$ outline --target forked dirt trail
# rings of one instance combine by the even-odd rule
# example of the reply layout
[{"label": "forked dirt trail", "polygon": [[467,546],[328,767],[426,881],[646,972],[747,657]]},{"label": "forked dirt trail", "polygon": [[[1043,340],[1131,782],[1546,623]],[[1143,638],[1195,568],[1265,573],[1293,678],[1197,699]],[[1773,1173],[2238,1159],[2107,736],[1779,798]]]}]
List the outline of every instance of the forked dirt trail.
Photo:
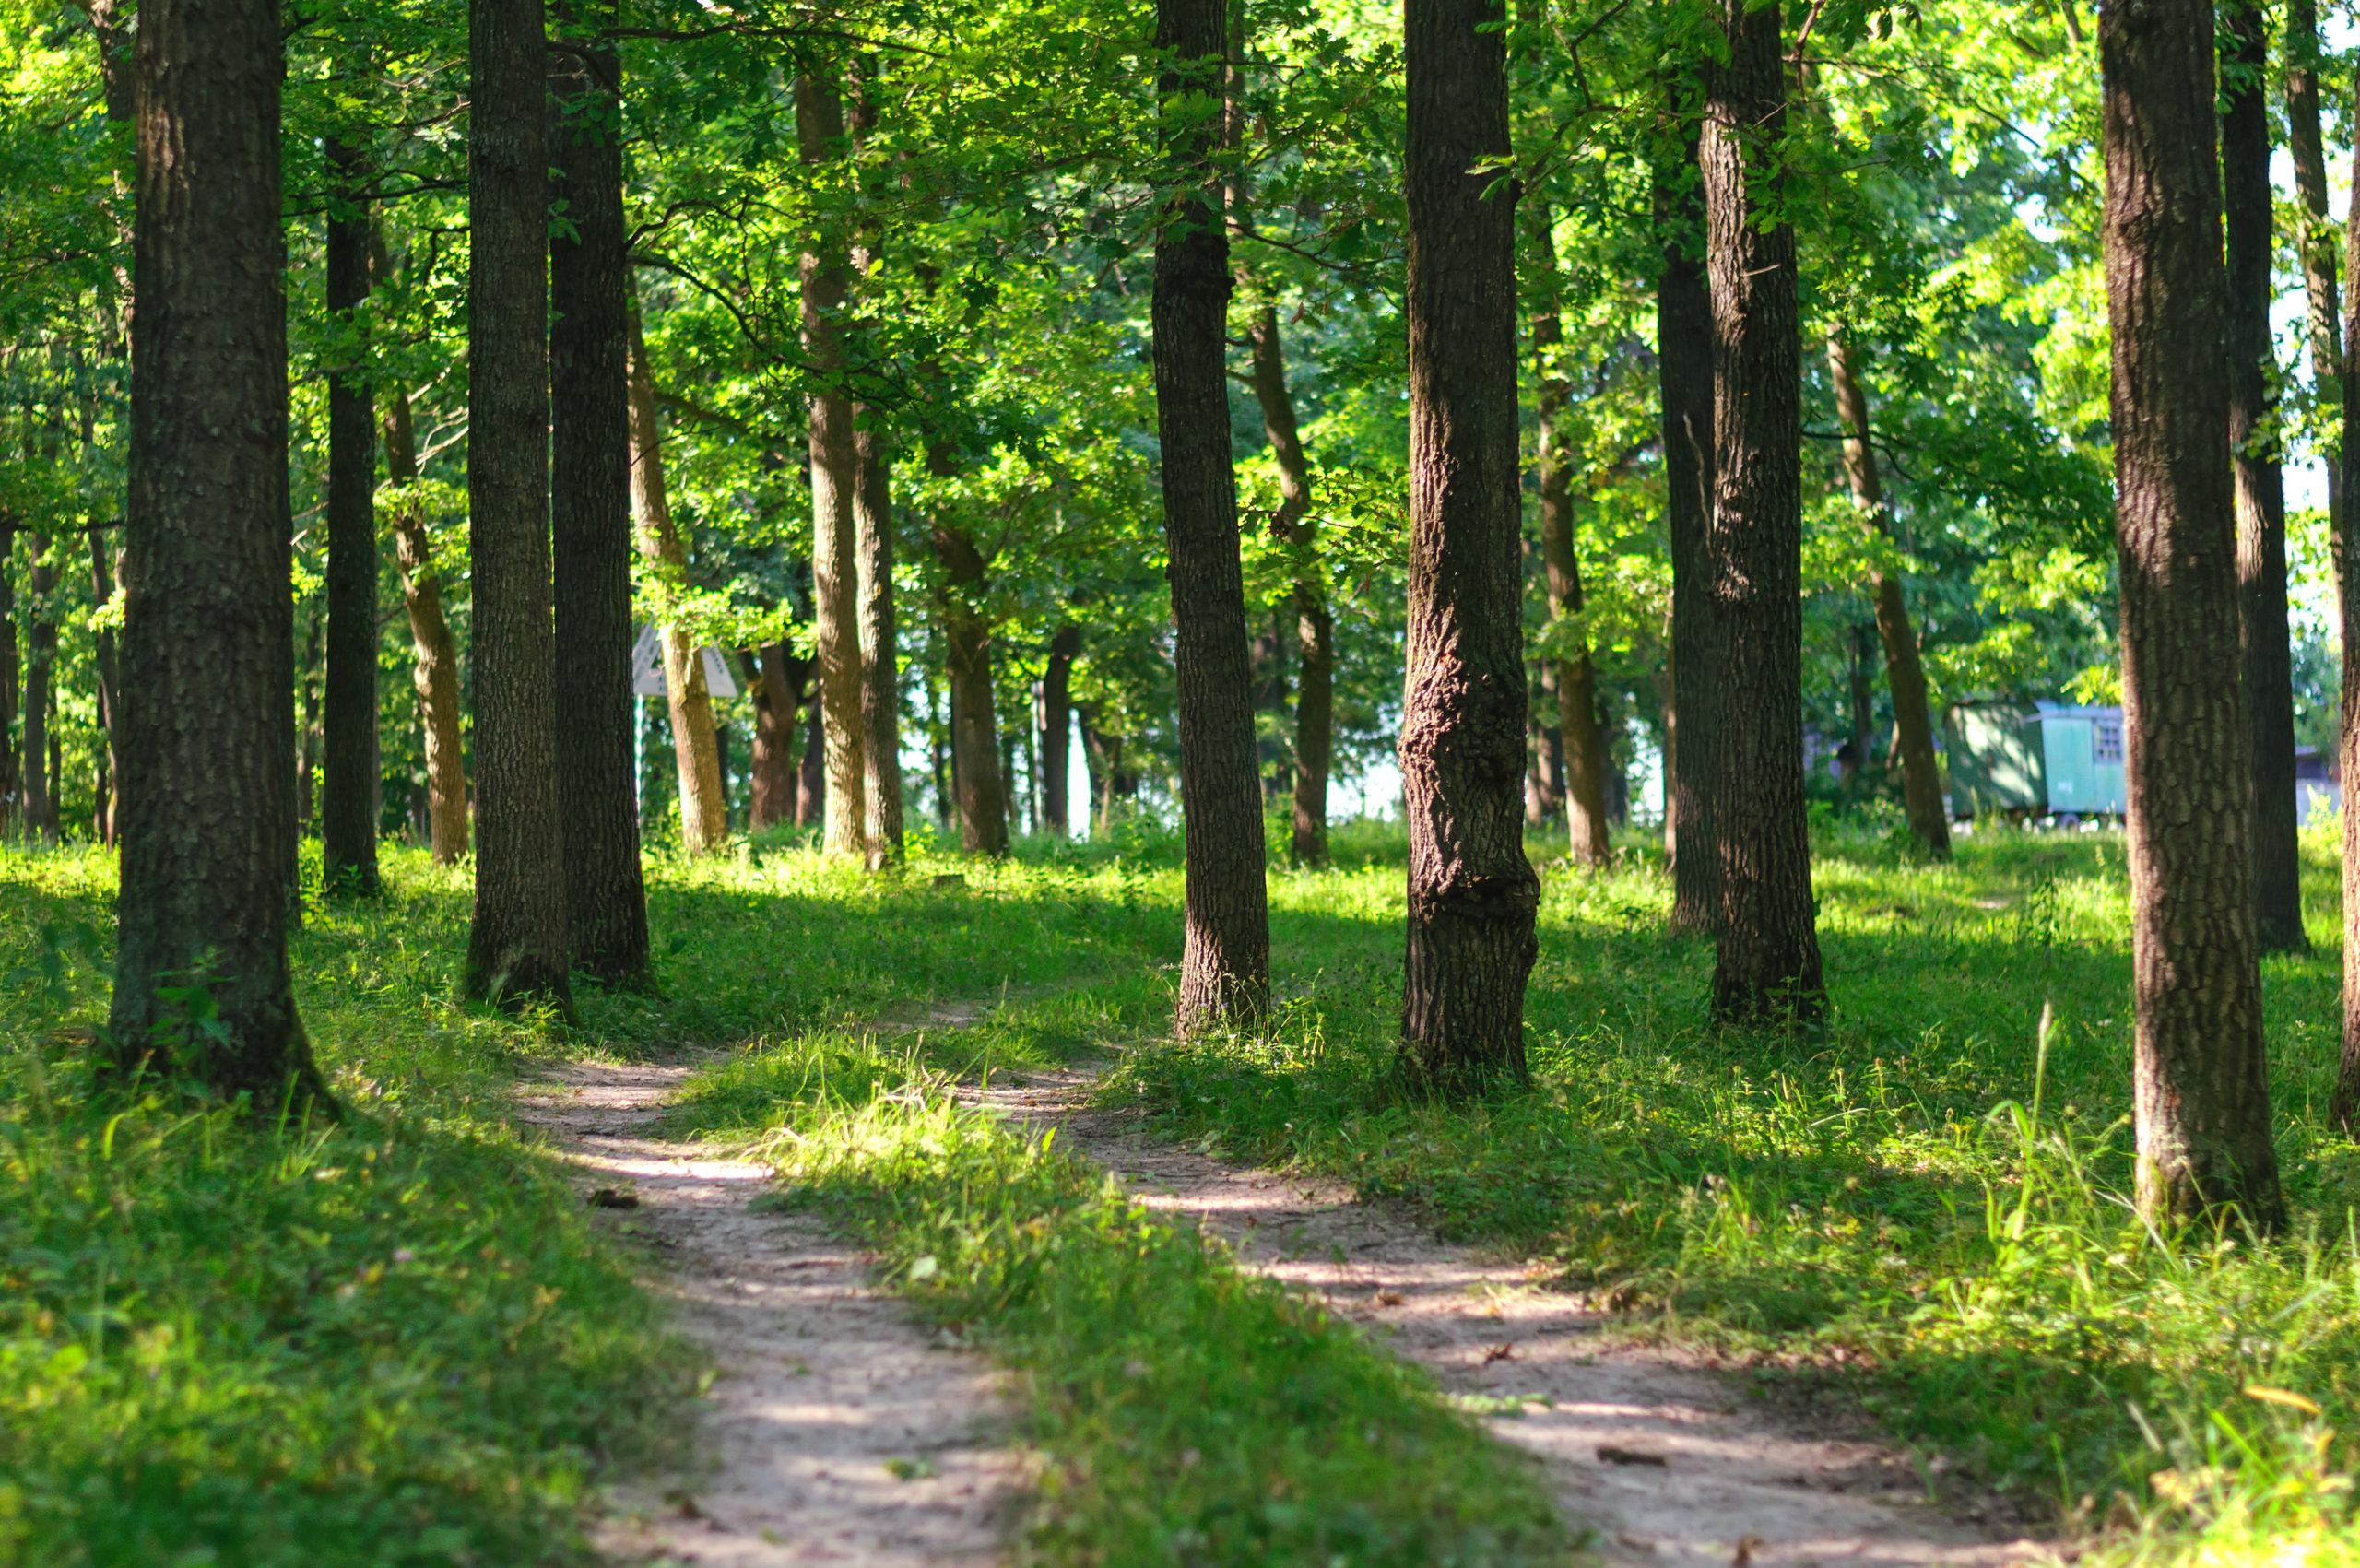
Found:
[{"label": "forked dirt trail", "polygon": [[1661,1353],[1618,1350],[1604,1343],[1605,1320],[1563,1294],[1539,1290],[1526,1269],[1435,1241],[1411,1219],[1359,1203],[1337,1184],[1232,1166],[1141,1137],[1133,1116],[1088,1107],[1089,1076],[1068,1073],[976,1091],[975,1099],[1028,1126],[1057,1128],[1058,1142],[1120,1175],[1143,1206],[1194,1219],[1232,1245],[1241,1264],[1317,1297],[1396,1352],[1430,1367],[1446,1388],[1486,1410],[1489,1430],[1541,1459],[1568,1523],[1594,1530],[1606,1562],[1682,1568],[1801,1568],[1817,1563],[1995,1568],[2047,1559],[2039,1548],[1949,1519],[1928,1505],[1913,1467],[1887,1448],[1784,1430],[1764,1412],[1747,1410],[1729,1380]]},{"label": "forked dirt trail", "polygon": [[519,1120],[541,1129],[578,1169],[584,1197],[607,1188],[609,1221],[649,1254],[655,1287],[676,1300],[675,1322],[717,1368],[702,1432],[683,1434],[678,1473],[625,1490],[599,1544],[616,1561],[769,1568],[787,1564],[976,1565],[999,1562],[1010,1513],[1026,1489],[1027,1465],[1005,1438],[1009,1423],[1000,1377],[976,1354],[937,1348],[895,1297],[869,1284],[867,1257],[803,1215],[749,1210],[749,1200],[771,1188],[766,1167],[645,1137],[647,1126],[689,1070],[682,1066],[572,1064],[519,1097]]}]

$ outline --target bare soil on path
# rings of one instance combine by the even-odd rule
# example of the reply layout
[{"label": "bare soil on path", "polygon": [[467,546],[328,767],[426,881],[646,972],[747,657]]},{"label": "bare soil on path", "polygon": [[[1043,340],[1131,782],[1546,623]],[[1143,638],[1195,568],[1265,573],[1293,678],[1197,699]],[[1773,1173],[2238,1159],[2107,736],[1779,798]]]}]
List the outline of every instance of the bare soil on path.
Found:
[{"label": "bare soil on path", "polygon": [[978,1354],[939,1347],[892,1294],[870,1284],[870,1258],[807,1216],[749,1208],[770,1185],[767,1167],[647,1136],[649,1125],[689,1070],[688,1066],[572,1064],[519,1096],[518,1120],[543,1132],[577,1169],[585,1201],[605,1190],[603,1216],[647,1256],[652,1285],[676,1301],[675,1323],[716,1368],[700,1432],[684,1435],[677,1473],[620,1487],[598,1544],[618,1562],[766,1568],[827,1563],[946,1568],[997,1562],[1029,1477],[1028,1461],[1007,1439],[1010,1421],[1002,1378]]},{"label": "bare soil on path", "polygon": [[1027,1126],[1056,1129],[1057,1142],[1119,1175],[1141,1205],[1193,1220],[1231,1246],[1239,1263],[1314,1296],[1395,1352],[1427,1367],[1501,1438],[1540,1459],[1567,1522],[1591,1528],[1606,1562],[1682,1568],[1794,1568],[1870,1563],[1889,1568],[1995,1568],[2051,1559],[2044,1549],[1936,1510],[1914,1465],[1887,1446],[1811,1432],[1764,1409],[1750,1409],[1730,1377],[1665,1350],[1612,1345],[1610,1320],[1565,1294],[1541,1290],[1535,1270],[1437,1240],[1411,1216],[1360,1201],[1336,1183],[1231,1165],[1143,1137],[1137,1115],[1090,1106],[1091,1075],[1074,1070],[974,1090],[973,1099]]}]

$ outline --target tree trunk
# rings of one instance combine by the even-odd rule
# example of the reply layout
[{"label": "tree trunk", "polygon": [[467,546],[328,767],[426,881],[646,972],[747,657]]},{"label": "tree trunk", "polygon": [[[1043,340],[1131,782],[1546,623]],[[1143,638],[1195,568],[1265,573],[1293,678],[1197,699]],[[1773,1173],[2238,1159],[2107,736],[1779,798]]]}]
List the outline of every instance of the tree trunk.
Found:
[{"label": "tree trunk", "polygon": [[[1918,643],[1898,576],[1878,569],[1870,574],[1877,631],[1883,648],[1889,690],[1894,704],[1907,818],[1914,836],[1936,859],[1948,859],[1951,851],[1946,793],[1933,743],[1930,704]],[[1871,441],[1871,423],[1865,393],[1842,335],[1830,335],[1827,347],[1830,370],[1844,432],[1844,459],[1852,496],[1876,531],[1890,536],[1892,517],[1882,496],[1881,473]],[[1866,727],[1862,727],[1862,763],[1866,764]]]},{"label": "tree trunk", "polygon": [[300,718],[294,728],[294,803],[299,842],[313,828],[318,798],[318,766],[320,747],[323,649],[325,628],[324,609],[317,598],[306,595],[302,601],[303,640],[300,656],[295,663]]},{"label": "tree trunk", "polygon": [[[109,1032],[117,1070],[183,1072],[267,1115],[292,1102],[334,1111],[294,1006],[286,949],[293,836],[284,739],[291,708],[291,606],[279,95],[283,71],[279,8],[270,0],[145,0],[137,30],[138,114],[131,425],[124,582],[122,854],[115,981]],[[195,984],[209,995],[209,1018],[169,995]]]},{"label": "tree trunk", "polygon": [[798,766],[796,823],[798,828],[818,827],[824,823],[827,785],[823,712],[824,691],[815,687],[808,706],[805,741]]},{"label": "tree trunk", "polygon": [[431,859],[438,865],[454,865],[467,855],[470,830],[462,726],[456,644],[442,607],[440,573],[433,562],[423,500],[417,490],[419,474],[411,407],[407,394],[395,388],[386,395],[382,419],[388,480],[395,493],[388,511],[413,643],[413,684],[419,714],[427,786],[428,839]]},{"label": "tree trunk", "polygon": [[564,832],[559,794],[549,518],[547,235],[549,202],[543,0],[470,0],[469,259],[470,383],[468,477],[474,594],[473,646],[478,837],[475,917],[467,961],[467,990],[503,1001],[547,996],[571,1014]]},{"label": "tree trunk", "polygon": [[1274,306],[1257,310],[1249,327],[1252,383],[1279,475],[1281,504],[1273,526],[1290,545],[1294,562],[1291,596],[1294,613],[1297,669],[1294,725],[1292,854],[1297,864],[1315,867],[1328,865],[1328,801],[1333,753],[1333,671],[1332,622],[1313,519],[1310,472],[1286,371],[1281,333]]},{"label": "tree trunk", "polygon": [[1504,41],[1491,0],[1406,0],[1409,379],[1411,480],[1405,702],[1399,753],[1409,828],[1408,936],[1401,1060],[1411,1080],[1445,1093],[1474,1091],[1493,1080],[1525,1081],[1522,1004],[1536,950],[1537,879],[1523,853],[1520,791],[1527,703],[1523,643],[1514,187],[1500,171],[1478,166],[1509,155]]},{"label": "tree trunk", "polygon": [[[2319,42],[2316,0],[2287,0],[2284,89],[2289,148],[2298,200],[2297,253],[2305,277],[2308,341],[2316,395],[2322,407],[2335,411],[2328,428],[2340,433],[2342,383],[2341,312],[2334,231],[2330,221],[2327,168],[2320,126]],[[2331,560],[2340,579],[2342,556],[2342,466],[2331,451],[2325,466]]]},{"label": "tree trunk", "polygon": [[1538,827],[1554,819],[1566,808],[1566,753],[1558,721],[1561,711],[1558,673],[1554,661],[1539,660],[1533,684],[1536,696],[1528,724],[1531,773],[1527,812],[1528,826]]},{"label": "tree trunk", "polygon": [[17,530],[14,521],[0,516],[0,842],[4,842],[15,831],[21,814],[21,775],[18,770],[16,733],[21,675],[11,561]]},{"label": "tree trunk", "polygon": [[1039,737],[1042,812],[1046,831],[1061,840],[1071,836],[1068,782],[1072,710],[1070,692],[1071,669],[1081,646],[1081,629],[1069,623],[1060,626],[1049,643],[1047,662],[1041,686]]},{"label": "tree trunk", "polygon": [[1226,0],[1157,0],[1157,47],[1167,58],[1156,86],[1168,120],[1166,149],[1186,182],[1166,191],[1155,248],[1152,336],[1169,581],[1174,619],[1185,866],[1185,944],[1174,1029],[1182,1035],[1261,1015],[1268,998],[1268,941],[1265,853],[1227,395],[1226,315],[1231,286],[1227,237],[1217,216],[1221,197],[1214,159],[1221,125],[1195,107],[1220,99],[1226,52]]},{"label": "tree trunk", "polygon": [[[892,589],[893,528],[886,436],[873,426],[857,430],[853,499],[856,558],[867,854],[871,870],[900,863],[903,854],[903,812],[899,721],[900,698],[896,619]],[[856,420],[876,417],[856,407]]]},{"label": "tree trunk", "polygon": [[[801,257],[802,342],[808,367],[809,467],[815,532],[813,551],[814,647],[820,668],[828,784],[823,846],[829,854],[866,857],[867,765],[865,751],[859,542],[854,513],[859,466],[852,404],[844,385],[845,364],[843,319],[847,287],[845,244],[840,235],[823,233]],[[811,165],[841,158],[846,131],[841,95],[832,79],[808,73],[796,78],[795,94],[801,161]]]},{"label": "tree trunk", "polygon": [[[2353,808],[2350,793],[2360,781],[2360,660],[2346,655],[2342,662],[2339,734],[2339,773],[2347,793],[2342,816],[2341,903],[2343,938],[2342,1047],[2337,1082],[2330,1104],[2330,1121],[2347,1134],[2360,1133],[2360,811]],[[2340,451],[2335,465],[2342,470],[2348,494],[2360,471],[2360,399],[2352,395],[2354,380],[2360,371],[2348,358],[2352,346],[2360,340],[2360,289],[2354,290],[2354,316],[2344,322],[2338,378],[2342,409]],[[2360,577],[2339,561],[2337,577],[2342,642],[2347,651],[2360,645]],[[2360,211],[2354,211],[2347,222],[2346,272],[2360,270]],[[2354,175],[2360,177],[2360,148],[2354,148]]]},{"label": "tree trunk", "polygon": [[1674,890],[1669,925],[1674,936],[1710,932],[1718,922],[1717,857],[1711,824],[1717,663],[1709,619],[1713,609],[1705,548],[1716,489],[1713,368],[1714,308],[1702,255],[1705,227],[1696,133],[1687,134],[1679,164],[1657,170],[1654,203],[1663,252],[1657,289],[1658,362],[1669,543],[1673,582],[1669,657],[1672,738],[1666,775],[1666,843]]},{"label": "tree trunk", "polygon": [[953,782],[963,848],[970,852],[1001,856],[1009,851],[1008,808],[996,723],[990,624],[978,603],[984,588],[987,564],[966,532],[938,521],[932,529],[935,546],[945,570],[945,587],[939,612],[946,648],[946,676],[950,690]]},{"label": "tree trunk", "polygon": [[[622,192],[620,62],[613,45],[584,39],[549,53],[554,193],[573,226],[573,235],[551,234],[549,363],[555,635],[562,654],[557,665],[559,794],[562,812],[570,932],[575,965],[607,983],[630,982],[649,968],[649,944],[633,757],[631,522],[628,396],[629,251]],[[605,26],[615,15],[611,1],[576,0],[582,23]]]},{"label": "tree trunk", "polygon": [[1611,864],[1612,851],[1605,801],[1607,759],[1597,712],[1596,678],[1587,634],[1581,623],[1586,603],[1573,538],[1572,470],[1563,427],[1570,412],[1571,386],[1560,362],[1563,331],[1552,213],[1546,201],[1528,196],[1523,214],[1531,271],[1528,302],[1531,345],[1539,387],[1537,462],[1541,549],[1551,618],[1564,627],[1555,674],[1559,728],[1566,763],[1565,796],[1571,858],[1575,865],[1595,869]]},{"label": "tree trunk", "polygon": [[29,581],[29,638],[22,725],[24,769],[25,830],[28,840],[37,837],[53,845],[60,839],[56,778],[50,762],[51,726],[54,716],[53,697],[58,641],[54,602],[56,585],[55,570],[47,558],[53,542],[37,537]]},{"label": "tree trunk", "polygon": [[[319,815],[325,891],[373,898],[379,890],[377,836],[380,777],[377,725],[378,547],[374,501],[377,449],[373,395],[365,365],[346,365],[330,374],[328,391],[326,641],[324,755],[326,775]],[[370,294],[370,228],[360,153],[341,141],[330,140],[326,151],[334,191],[326,228],[326,303],[331,313],[347,320]]]},{"label": "tree trunk", "polygon": [[[719,852],[727,840],[726,808],[720,778],[711,698],[701,653],[689,631],[667,625],[660,632],[667,705],[678,782],[680,827],[684,850],[693,856]],[[641,321],[634,310],[629,316],[628,402],[631,499],[638,551],[662,578],[686,584],[686,551],[669,511],[655,395]]]},{"label": "tree trunk", "polygon": [[2266,82],[2269,56],[2262,6],[2255,0],[2226,0],[2222,8],[2221,74],[2224,101],[2219,124],[2219,153],[2224,190],[2227,279],[2228,432],[2234,461],[2241,665],[2248,733],[2248,765],[2253,796],[2251,874],[2259,949],[2266,952],[2308,950],[2302,917],[2281,437],[2273,384],[2278,371],[2269,312],[2273,299],[2273,198]]},{"label": "tree trunk", "polygon": [[1790,223],[1762,228],[1764,214],[1780,211],[1785,95],[1779,7],[1751,9],[1746,0],[1718,0],[1730,57],[1710,66],[1700,157],[1707,225],[1707,260],[1714,317],[1715,492],[1703,555],[1712,609],[1712,680],[1711,825],[1719,868],[1714,1013],[1724,1021],[1817,1018],[1825,1004],[1815,928],[1801,767],[1800,356],[1795,238]]},{"label": "tree trunk", "polygon": [[755,720],[750,772],[749,827],[756,831],[791,823],[796,819],[796,766],[794,733],[804,679],[803,663],[778,643],[739,654],[746,688],[754,701]]},{"label": "tree trunk", "polygon": [[2236,558],[2224,360],[2228,340],[2219,166],[2214,156],[2213,12],[2210,0],[2156,0],[2100,10],[2106,193],[2103,230],[2111,327],[2129,836],[2134,931],[2136,1187],[2142,1213],[2161,1220],[2233,1206],[2263,1228],[2283,1219],[2271,1123],[2250,877],[2251,793],[2237,654]]},{"label": "tree trunk", "polygon": [[[116,843],[116,717],[121,682],[114,631],[102,626],[94,632],[94,657],[100,747],[97,760],[92,828],[96,842],[111,846]],[[116,584],[116,570],[100,529],[89,531],[93,601],[102,611],[111,602]],[[4,761],[0,761],[0,836],[5,836],[7,792]],[[6,619],[6,589],[0,586],[0,622]],[[0,699],[0,729],[5,729],[6,701]],[[0,564],[6,561],[5,539],[0,539]]]}]

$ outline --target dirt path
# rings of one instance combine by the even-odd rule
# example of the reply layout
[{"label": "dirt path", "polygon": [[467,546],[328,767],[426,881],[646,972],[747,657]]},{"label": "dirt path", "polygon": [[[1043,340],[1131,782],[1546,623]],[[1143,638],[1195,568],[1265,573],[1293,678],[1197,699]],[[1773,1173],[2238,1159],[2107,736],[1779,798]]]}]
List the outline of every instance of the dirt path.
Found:
[{"label": "dirt path", "polygon": [[678,1473],[623,1487],[600,1545],[619,1561],[765,1568],[785,1564],[977,1565],[998,1562],[1012,1508],[1026,1488],[1026,1463],[1005,1441],[1008,1420],[1000,1378],[975,1354],[937,1348],[894,1297],[868,1284],[868,1259],[803,1215],[749,1210],[749,1200],[769,1188],[765,1167],[644,1137],[645,1128],[688,1067],[574,1064],[520,1097],[519,1120],[542,1129],[578,1168],[585,1198],[602,1188],[629,1205],[601,1211],[652,1257],[655,1286],[677,1300],[676,1323],[716,1367],[701,1439],[685,1439]]},{"label": "dirt path", "polygon": [[1543,1460],[1568,1521],[1596,1529],[1607,1562],[1683,1568],[1798,1568],[1822,1563],[1992,1568],[2043,1559],[2039,1550],[1942,1516],[1923,1502],[1924,1487],[1906,1460],[1882,1446],[1783,1430],[1765,1412],[1746,1409],[1729,1379],[1665,1353],[1614,1349],[1604,1341],[1605,1320],[1562,1294],[1539,1290],[1526,1269],[1438,1242],[1409,1218],[1359,1203],[1339,1185],[1231,1166],[1139,1136],[1134,1117],[1088,1107],[1089,1076],[1068,1072],[1022,1084],[995,1083],[976,1098],[1025,1124],[1057,1127],[1059,1143],[1120,1174],[1145,1206],[1191,1217],[1229,1243],[1243,1264],[1322,1298],[1331,1309],[1434,1371],[1447,1390],[1482,1403],[1491,1431]]}]

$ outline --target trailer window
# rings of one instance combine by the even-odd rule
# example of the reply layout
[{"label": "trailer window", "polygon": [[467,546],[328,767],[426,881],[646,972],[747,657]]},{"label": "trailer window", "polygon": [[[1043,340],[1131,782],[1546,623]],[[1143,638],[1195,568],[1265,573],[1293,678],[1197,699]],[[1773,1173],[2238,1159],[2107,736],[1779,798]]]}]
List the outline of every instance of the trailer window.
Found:
[{"label": "trailer window", "polygon": [[2123,759],[2121,722],[2119,718],[2100,717],[2094,721],[2093,746],[2093,761],[2101,765],[2121,765]]}]

